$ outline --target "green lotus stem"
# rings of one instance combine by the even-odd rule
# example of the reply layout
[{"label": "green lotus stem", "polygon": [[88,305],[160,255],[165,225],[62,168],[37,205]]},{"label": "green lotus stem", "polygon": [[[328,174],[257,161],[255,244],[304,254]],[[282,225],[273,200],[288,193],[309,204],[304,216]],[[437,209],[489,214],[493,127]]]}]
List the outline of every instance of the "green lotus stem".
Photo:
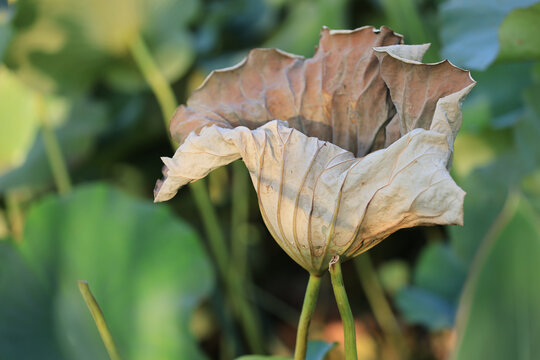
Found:
[{"label": "green lotus stem", "polygon": [[[245,284],[238,281],[234,263],[230,261],[230,256],[217,214],[213,206],[204,180],[199,180],[190,184],[190,189],[196,205],[201,216],[212,254],[217,264],[218,271],[221,276],[226,287],[227,298],[233,309],[236,316],[241,323],[247,340],[252,351],[256,353],[263,353],[264,349],[260,327],[257,323],[255,312],[244,295]],[[133,58],[157,99],[161,109],[166,129],[169,128],[170,120],[178,105],[172,88],[159,69],[142,37],[139,34],[129,46]],[[174,151],[177,147],[174,141],[170,139]]]},{"label": "green lotus stem", "polygon": [[386,337],[394,346],[400,354],[405,354],[406,348],[401,332],[399,324],[385,295],[379,281],[371,260],[368,253],[364,253],[357,258],[354,262],[359,279],[375,317]]},{"label": "green lotus stem", "polygon": [[344,286],[341,268],[340,258],[337,254],[331,260],[329,264],[329,269],[332,285],[338,308],[342,321],[344,329],[345,347],[345,355],[346,360],[357,360],[356,336],[355,331],[355,325],[354,318],[349,303],[346,291]]},{"label": "green lotus stem", "polygon": [[78,286],[80,291],[90,311],[100,335],[108,353],[111,360],[119,360],[121,359],[109,330],[102,312],[97,302],[90,289],[87,281],[78,280]]},{"label": "green lotus stem", "polygon": [[72,188],[72,185],[67,165],[64,157],[57,137],[54,130],[48,122],[44,102],[42,95],[37,95],[38,105],[38,115],[40,120],[43,139],[47,157],[50,165],[53,176],[57,189],[60,194],[64,194],[70,192]]},{"label": "green lotus stem", "polygon": [[304,360],[306,356],[308,339],[308,332],[313,313],[315,309],[321,283],[321,277],[317,275],[311,274],[310,275],[306,290],[303,304],[299,322],[298,324],[296,342],[294,356],[294,360]]}]

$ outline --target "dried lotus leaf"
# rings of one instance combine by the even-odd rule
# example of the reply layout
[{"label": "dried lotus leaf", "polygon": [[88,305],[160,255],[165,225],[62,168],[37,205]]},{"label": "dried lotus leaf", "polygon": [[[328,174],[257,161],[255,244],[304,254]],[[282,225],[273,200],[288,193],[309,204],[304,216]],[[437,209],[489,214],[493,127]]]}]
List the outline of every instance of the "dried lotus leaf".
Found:
[{"label": "dried lotus leaf", "polygon": [[426,224],[462,224],[462,208],[464,193],[454,182],[446,169],[450,151],[445,135],[417,128],[385,149],[374,152],[362,158],[355,158],[352,153],[331,143],[307,136],[279,121],[271,121],[255,130],[242,127],[230,129],[213,126],[203,128],[199,134],[192,133],[179,148],[173,158],[163,158],[168,170],[167,177],[156,193],[156,202],[172,198],[180,186],[204,177],[212,170],[241,158],[246,165],[258,195],[260,208],[267,227],[281,247],[298,263],[311,273],[323,273],[333,255],[338,254],[346,259],[366,250],[400,228]]}]

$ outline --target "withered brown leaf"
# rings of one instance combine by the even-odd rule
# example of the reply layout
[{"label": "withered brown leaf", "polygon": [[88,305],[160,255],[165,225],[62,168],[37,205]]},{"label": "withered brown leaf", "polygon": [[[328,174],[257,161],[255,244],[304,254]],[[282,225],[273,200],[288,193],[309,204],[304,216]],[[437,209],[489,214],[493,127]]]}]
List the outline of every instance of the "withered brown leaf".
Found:
[{"label": "withered brown leaf", "polygon": [[461,224],[464,193],[454,182],[447,171],[452,157],[454,140],[461,123],[460,103],[475,83],[469,73],[446,62],[424,65],[420,61],[428,45],[401,45],[402,38],[384,26],[381,30],[365,27],[352,31],[333,31],[323,28],[318,50],[313,58],[306,59],[272,49],[255,49],[238,66],[213,72],[202,85],[176,113],[171,124],[171,134],[181,144],[172,159],[163,158],[168,170],[165,181],[159,184],[155,197],[156,201],[164,201],[175,195],[179,187],[206,176],[212,170],[240,158],[246,163],[256,190],[265,223],[280,246],[297,262],[312,273],[324,272],[332,256],[337,254],[346,259],[365,251],[398,229],[425,224]]}]

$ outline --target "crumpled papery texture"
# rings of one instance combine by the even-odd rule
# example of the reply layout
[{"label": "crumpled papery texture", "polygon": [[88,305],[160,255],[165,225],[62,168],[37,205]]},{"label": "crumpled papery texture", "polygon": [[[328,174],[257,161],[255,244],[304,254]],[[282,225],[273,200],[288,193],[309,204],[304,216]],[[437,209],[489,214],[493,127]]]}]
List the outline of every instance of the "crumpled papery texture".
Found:
[{"label": "crumpled papery texture", "polygon": [[327,268],[331,257],[338,253],[344,260],[368,249],[398,229],[415,225],[461,223],[464,193],[454,182],[446,169],[450,151],[445,135],[434,131],[415,129],[385,149],[357,158],[350,152],[328,142],[307,136],[276,119],[253,131],[243,127],[228,129],[213,126],[204,128],[199,135],[192,133],[179,148],[173,158],[163,158],[168,170],[167,177],[156,196],[156,201],[168,200],[175,195],[179,187],[206,176],[210,171],[240,158],[245,162],[258,195],[261,212],[268,228],[281,247],[298,263],[310,272],[321,273]]},{"label": "crumpled papery texture", "polygon": [[436,64],[423,64],[419,62],[430,45],[401,45],[402,37],[383,25],[379,31],[369,26],[350,31],[335,31],[323,28],[319,45],[313,58],[307,59],[275,49],[254,49],[244,60],[234,67],[213,71],[199,88],[189,98],[186,106],[180,105],[171,122],[171,136],[181,144],[191,131],[199,131],[202,127],[214,124],[226,128],[244,126],[254,129],[273,119],[288,121],[289,125],[308,135],[333,143],[360,156],[387,146],[414,128],[430,128],[437,102],[447,96],[454,95],[453,102],[459,114],[446,124],[455,135],[461,124],[461,113],[456,101],[464,97],[474,85],[469,73],[452,65],[447,61]]},{"label": "crumpled papery texture", "polygon": [[165,179],[157,184],[154,200],[163,201],[172,198],[181,186],[206,176],[213,169],[242,158],[250,172],[265,223],[280,246],[298,263],[310,272],[319,274],[327,269],[330,258],[337,254],[345,260],[365,251],[400,228],[432,224],[462,224],[464,192],[454,183],[448,172],[453,154],[453,143],[462,121],[460,103],[475,84],[467,71],[455,67],[447,61],[435,64],[424,64],[419,62],[429,45],[403,45],[401,36],[384,27],[379,30],[366,27],[351,31],[334,31],[323,29],[315,57],[307,59],[272,49],[255,49],[238,66],[213,72],[188,100],[187,105],[179,107],[171,123],[171,134],[181,144],[173,158],[162,158],[166,165]]}]

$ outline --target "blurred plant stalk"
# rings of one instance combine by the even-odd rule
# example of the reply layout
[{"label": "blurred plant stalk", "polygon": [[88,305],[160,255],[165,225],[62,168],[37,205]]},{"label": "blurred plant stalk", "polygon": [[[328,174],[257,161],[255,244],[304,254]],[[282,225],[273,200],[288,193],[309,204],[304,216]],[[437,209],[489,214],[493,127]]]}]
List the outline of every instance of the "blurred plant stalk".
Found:
[{"label": "blurred plant stalk", "polygon": [[6,213],[9,225],[9,230],[15,242],[19,243],[22,241],[24,228],[24,217],[23,212],[21,208],[21,201],[19,192],[15,190],[7,191],[5,198],[6,206]]},{"label": "blurred plant stalk", "polygon": [[418,2],[413,0],[380,0],[385,14],[389,21],[389,25],[398,32],[403,34],[412,43],[431,43],[430,51],[426,55],[426,60],[430,62],[438,61],[439,49],[438,39],[429,32],[423,22],[422,17],[418,8]]},{"label": "blurred plant stalk", "polygon": [[[262,340],[261,327],[257,320],[256,312],[248,301],[248,291],[252,288],[248,283],[248,279],[245,275],[246,271],[246,259],[236,262],[239,257],[245,257],[245,249],[236,248],[232,257],[226,245],[226,240],[221,228],[216,212],[209,196],[208,190],[203,179],[190,184],[189,186],[205,228],[212,254],[216,261],[218,270],[226,287],[227,300],[232,308],[235,316],[242,325],[246,339],[252,352],[260,354],[264,352],[264,344]],[[170,120],[178,105],[172,88],[159,69],[142,37],[138,35],[130,45],[130,51],[137,65],[157,99],[161,109],[165,126],[168,132]],[[247,230],[234,229],[239,224],[246,221],[247,215],[247,198],[244,185],[241,190],[237,189],[233,194],[233,243],[243,243],[237,246],[247,246]],[[174,152],[178,146],[173,139],[169,138]],[[240,199],[235,198],[240,194]]]},{"label": "blurred plant stalk", "polygon": [[106,348],[108,353],[111,360],[120,360],[121,358],[118,352],[100,307],[92,293],[89,287],[88,282],[83,280],[78,280],[78,286],[80,291],[90,311],[95,323],[102,340]]},{"label": "blurred plant stalk", "polygon": [[407,350],[404,339],[402,335],[398,320],[396,318],[381,286],[372,262],[368,253],[362,254],[354,261],[359,280],[375,317],[387,340],[395,349],[400,358],[407,358],[406,354]]},{"label": "blurred plant stalk", "polygon": [[68,168],[57,137],[52,127],[47,118],[47,114],[44,100],[42,94],[37,94],[38,110],[38,120],[40,120],[43,139],[47,155],[53,176],[57,189],[60,194],[65,194],[71,191],[72,187],[72,184]]}]

